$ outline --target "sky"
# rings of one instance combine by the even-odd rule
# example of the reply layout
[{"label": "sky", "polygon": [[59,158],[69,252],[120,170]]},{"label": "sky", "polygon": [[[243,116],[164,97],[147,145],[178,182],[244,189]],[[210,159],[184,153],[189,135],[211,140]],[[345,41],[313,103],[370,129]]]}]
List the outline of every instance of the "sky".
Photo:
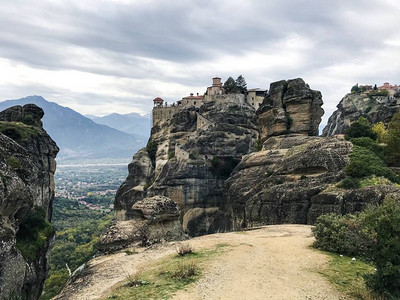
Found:
[{"label": "sky", "polygon": [[222,80],[243,75],[249,88],[268,88],[271,82],[301,77],[314,89],[322,91],[325,115],[321,123],[325,123],[341,99],[355,83],[364,84],[400,83],[400,0],[337,0],[333,1],[301,0],[258,1],[254,0],[181,0],[177,1],[133,0],[31,0],[0,0],[0,101],[39,94],[48,100],[73,109],[83,114],[100,115],[135,112],[146,114],[151,111],[153,98],[160,97],[170,103],[192,93],[204,93],[212,77],[219,76]]}]

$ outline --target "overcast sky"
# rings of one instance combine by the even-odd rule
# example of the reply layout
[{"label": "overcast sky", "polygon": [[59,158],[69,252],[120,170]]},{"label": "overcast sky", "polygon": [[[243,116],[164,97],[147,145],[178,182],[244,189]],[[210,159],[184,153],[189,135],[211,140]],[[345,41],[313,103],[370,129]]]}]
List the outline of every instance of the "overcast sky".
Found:
[{"label": "overcast sky", "polygon": [[249,88],[268,88],[270,83],[278,80],[301,77],[314,89],[320,90],[323,95],[325,114],[324,123],[340,100],[355,83],[365,84],[400,83],[400,0],[337,0],[333,1],[301,0],[258,1],[254,0],[198,0],[160,1],[150,0],[40,0],[0,0],[0,100],[21,98],[30,95],[39,95],[84,114],[104,115],[114,112],[124,113],[137,112],[144,114],[150,112],[153,98],[160,96],[170,103],[191,93],[203,93],[216,74],[224,80],[229,76],[236,77],[241,74],[245,77]]}]

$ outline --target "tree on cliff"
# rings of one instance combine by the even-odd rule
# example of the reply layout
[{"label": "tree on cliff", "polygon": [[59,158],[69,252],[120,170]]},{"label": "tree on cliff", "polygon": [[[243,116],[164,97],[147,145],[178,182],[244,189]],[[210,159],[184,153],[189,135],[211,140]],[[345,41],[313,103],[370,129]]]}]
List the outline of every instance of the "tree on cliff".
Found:
[{"label": "tree on cliff", "polygon": [[235,83],[239,92],[243,94],[245,94],[247,91],[247,84],[243,76],[241,75],[236,79]]},{"label": "tree on cliff", "polygon": [[359,117],[359,119],[355,122],[351,124],[350,128],[346,131],[345,137],[348,141],[352,138],[368,137],[375,141],[377,139],[377,135],[371,128],[371,124],[367,119],[363,117]]},{"label": "tree on cliff", "polygon": [[386,137],[386,141],[387,145],[386,149],[386,153],[391,163],[397,166],[400,165],[400,112],[399,110],[392,118],[388,125],[388,129]]},{"label": "tree on cliff", "polygon": [[232,93],[238,93],[239,91],[238,86],[236,84],[235,80],[231,77],[229,77],[224,84],[223,87],[225,91],[225,93],[229,94]]},{"label": "tree on cliff", "polygon": [[359,89],[360,91],[358,83],[352,87],[351,90],[352,93],[359,93]]}]

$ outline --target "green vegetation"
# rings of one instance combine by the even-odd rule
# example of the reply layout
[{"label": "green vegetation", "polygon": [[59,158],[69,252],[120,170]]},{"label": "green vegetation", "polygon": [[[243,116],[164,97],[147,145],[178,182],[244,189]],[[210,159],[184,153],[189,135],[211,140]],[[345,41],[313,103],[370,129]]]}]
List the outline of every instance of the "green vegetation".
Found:
[{"label": "green vegetation", "polygon": [[380,143],[385,143],[387,136],[387,130],[383,122],[381,122],[374,124],[372,127],[372,131],[376,133],[377,137],[377,142]]},{"label": "green vegetation", "polygon": [[168,153],[168,159],[172,159],[175,158],[175,151],[172,151]]},{"label": "green vegetation", "polygon": [[27,125],[34,125],[34,120],[32,115],[28,114],[26,115],[25,115],[22,121],[22,123],[26,124]]},{"label": "green vegetation", "polygon": [[19,159],[13,156],[9,156],[5,158],[5,160],[6,164],[10,166],[12,168],[16,170],[21,169],[22,167],[19,160],[17,160]]},{"label": "green vegetation", "polygon": [[352,87],[351,90],[352,93],[359,93],[360,91],[360,89],[358,83]]},{"label": "green vegetation", "polygon": [[387,134],[385,138],[385,141],[387,145],[385,152],[388,158],[390,164],[394,165],[395,166],[400,166],[400,111],[393,116],[391,121],[389,122],[388,127]]},{"label": "green vegetation", "polygon": [[10,122],[0,121],[0,132],[12,139],[18,142],[24,140],[26,140],[38,135],[40,131],[36,127],[18,122]]},{"label": "green vegetation", "polygon": [[365,118],[363,117],[359,117],[359,119],[355,122],[351,124],[350,128],[346,131],[345,137],[348,141],[352,138],[368,137],[372,139],[372,140],[376,140],[377,136],[377,134],[373,131],[372,131],[370,122]]},{"label": "green vegetation", "polygon": [[[188,285],[199,279],[203,266],[212,256],[220,254],[225,250],[221,250],[225,245],[221,246],[217,245],[214,249],[205,250],[184,255],[184,256],[175,255],[156,261],[151,265],[146,267],[146,271],[141,271],[133,275],[127,274],[127,281],[123,284],[115,289],[114,292],[106,299],[169,299],[173,293],[184,288]],[[146,284],[131,284],[132,280],[140,283],[144,282]]]},{"label": "green vegetation", "polygon": [[44,248],[49,238],[54,234],[54,230],[52,226],[48,221],[46,217],[45,211],[39,207],[35,207],[29,211],[25,219],[19,221],[23,222],[19,225],[19,229],[16,236],[16,246],[21,252],[24,257],[29,260],[34,261],[39,251]]},{"label": "green vegetation", "polygon": [[357,121],[352,124],[344,136],[354,144],[353,151],[350,155],[350,164],[345,168],[346,178],[341,182],[340,187],[348,189],[353,188],[360,188],[362,179],[370,177],[384,177],[395,183],[400,183],[400,177],[397,175],[387,167],[385,152],[383,147],[375,142],[376,139],[385,135],[381,125],[373,127],[375,130],[371,129],[371,125],[366,118],[360,117]]},{"label": "green vegetation", "polygon": [[66,263],[72,272],[93,257],[97,251],[99,237],[111,221],[112,217],[111,213],[107,213],[97,210],[90,210],[75,200],[71,200],[63,198],[56,198],[54,202],[53,223],[57,230],[55,244],[51,252],[50,269],[49,276],[46,281],[45,292],[41,299],[46,300],[50,299],[59,293],[63,286],[69,278]]},{"label": "green vegetation", "polygon": [[224,90],[226,94],[237,93],[245,94],[247,91],[247,84],[243,76],[241,75],[235,80],[231,77],[228,78],[225,82],[223,86]]},{"label": "green vegetation", "polygon": [[389,96],[389,92],[385,89],[381,89],[383,90],[373,90],[368,93],[368,96],[371,98],[375,96],[385,96],[383,97]]},{"label": "green vegetation", "polygon": [[392,196],[388,196],[380,206],[372,207],[356,215],[349,215],[341,216],[332,214],[320,216],[317,220],[313,230],[316,240],[314,246],[323,250],[360,257],[363,260],[372,262],[377,271],[369,274],[363,274],[368,288],[387,299],[399,299],[400,295],[399,283],[400,279],[400,202]]},{"label": "green vegetation", "polygon": [[150,158],[152,162],[153,166],[155,166],[156,155],[158,147],[157,143],[153,140],[149,140],[147,144],[146,149]]},{"label": "green vegetation", "polygon": [[258,140],[257,138],[255,145],[255,149],[257,152],[262,150],[263,144],[262,140],[259,138]]},{"label": "green vegetation", "polygon": [[369,299],[380,299],[374,297],[371,292],[366,289],[364,276],[374,273],[374,268],[371,264],[358,260],[352,261],[352,258],[347,256],[339,256],[338,254],[328,253],[332,257],[327,268],[320,272],[323,275],[331,282],[338,286],[339,290],[348,294],[356,299],[364,300]]}]

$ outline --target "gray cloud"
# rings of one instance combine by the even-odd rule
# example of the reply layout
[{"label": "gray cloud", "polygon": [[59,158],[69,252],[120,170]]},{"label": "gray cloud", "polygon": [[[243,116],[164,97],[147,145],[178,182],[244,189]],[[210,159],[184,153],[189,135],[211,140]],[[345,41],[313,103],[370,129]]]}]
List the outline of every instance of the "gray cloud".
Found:
[{"label": "gray cloud", "polygon": [[[129,106],[146,113],[152,105],[144,100],[164,91],[171,93],[163,96],[171,100],[179,97],[179,93],[202,92],[212,76],[217,74],[223,77],[244,75],[250,86],[268,87],[269,82],[286,78],[303,77],[312,87],[321,89],[325,99],[327,115],[333,110],[345,90],[349,89],[354,82],[378,83],[400,79],[400,59],[395,50],[400,48],[384,44],[389,40],[400,40],[398,29],[400,25],[400,7],[394,0],[318,1],[303,0],[261,1],[140,1],[45,1],[36,2],[17,0],[2,4],[0,15],[0,57],[14,64],[26,66],[34,77],[35,70],[61,72],[79,71],[89,74],[93,81],[99,80],[99,87],[88,96],[88,92],[60,82],[55,89],[46,81],[33,83],[27,78],[19,79],[13,72],[19,73],[10,66],[12,82],[0,83],[0,90],[5,92],[5,97],[11,98],[24,92],[28,95],[38,90],[54,101],[67,102],[88,111],[92,100],[97,98],[97,103],[104,103],[104,110],[110,102],[116,109]],[[112,95],[101,88],[107,87],[106,81],[115,90],[120,89],[124,95]],[[381,65],[386,59],[389,63]],[[331,83],[339,86],[332,88]]]}]

